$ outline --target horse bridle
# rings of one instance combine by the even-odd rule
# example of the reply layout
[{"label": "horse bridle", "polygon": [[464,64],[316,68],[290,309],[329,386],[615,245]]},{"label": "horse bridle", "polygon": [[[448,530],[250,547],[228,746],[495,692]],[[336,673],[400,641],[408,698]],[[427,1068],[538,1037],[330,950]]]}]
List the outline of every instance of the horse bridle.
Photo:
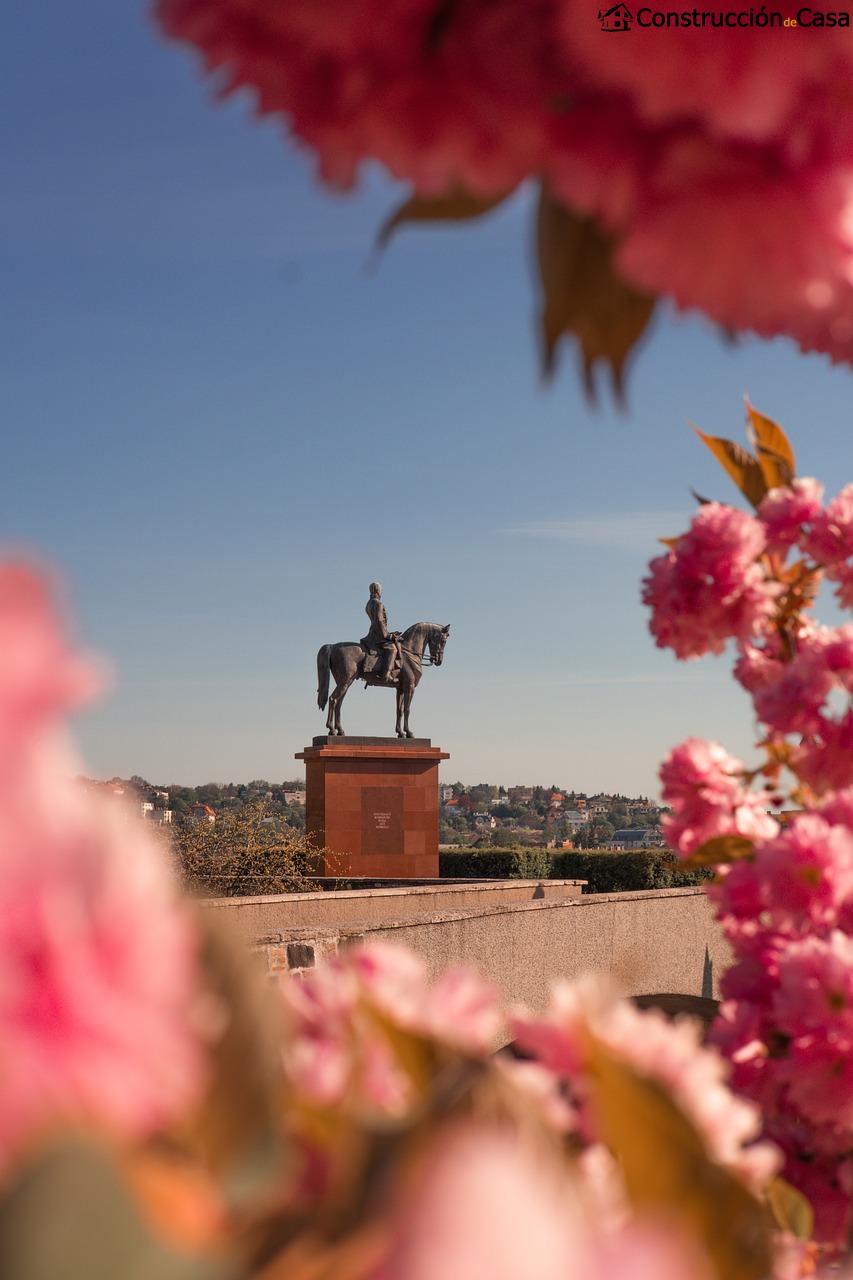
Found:
[{"label": "horse bridle", "polygon": [[[414,658],[418,659],[424,666],[432,666],[437,665],[434,660],[432,653],[431,642],[428,637],[426,644],[425,650],[423,654],[419,655],[413,650],[402,644],[401,645],[401,651],[408,653]],[[427,658],[427,651],[429,656]]]}]

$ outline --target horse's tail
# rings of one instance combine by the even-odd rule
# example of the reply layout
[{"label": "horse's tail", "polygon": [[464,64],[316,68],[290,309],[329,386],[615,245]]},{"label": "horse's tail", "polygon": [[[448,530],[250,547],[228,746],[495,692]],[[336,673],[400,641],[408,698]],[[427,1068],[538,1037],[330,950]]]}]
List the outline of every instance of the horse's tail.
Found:
[{"label": "horse's tail", "polygon": [[331,645],[327,644],[320,648],[317,657],[318,679],[318,691],[317,702],[320,710],[325,709],[328,697],[330,677],[330,661]]}]

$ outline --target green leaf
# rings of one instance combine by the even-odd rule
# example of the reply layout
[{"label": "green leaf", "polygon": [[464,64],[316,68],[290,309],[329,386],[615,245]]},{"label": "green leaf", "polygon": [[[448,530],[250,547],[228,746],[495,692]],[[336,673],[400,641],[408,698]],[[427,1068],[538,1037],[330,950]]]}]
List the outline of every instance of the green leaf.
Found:
[{"label": "green leaf", "polygon": [[117,1171],[104,1152],[81,1141],[69,1141],[52,1148],[24,1169],[0,1202],[0,1274],[10,1280],[224,1280],[235,1273],[219,1262],[171,1252],[149,1233]]},{"label": "green leaf", "polygon": [[613,263],[615,240],[600,229],[594,220],[573,214],[541,187],[537,219],[537,254],[542,296],[541,331],[543,370],[548,377],[555,369],[557,345],[565,335],[576,338],[580,351],[585,389],[591,400],[595,398],[593,370],[600,360],[609,367],[617,396],[622,401],[626,361],[648,326],[657,299],[633,288],[619,276]]},{"label": "green leaf", "polygon": [[512,192],[487,197],[474,195],[461,189],[456,189],[441,196],[425,196],[414,193],[389,216],[381,226],[376,239],[376,248],[380,250],[385,248],[395,231],[403,224],[414,222],[464,221],[478,218],[498,208]]},{"label": "green leaf", "polygon": [[772,420],[757,412],[746,399],[745,403],[748,419],[756,449],[757,458],[767,484],[768,488],[790,485],[796,474],[796,461],[793,449],[784,431]]},{"label": "green leaf", "polygon": [[776,1176],[767,1189],[767,1200],[775,1223],[780,1230],[791,1233],[798,1239],[806,1241],[812,1239],[814,1227],[814,1212],[811,1204],[805,1196],[782,1177]]},{"label": "green leaf", "polygon": [[754,850],[754,841],[735,834],[712,838],[699,846],[682,865],[686,867],[705,867],[744,859],[750,857]]},{"label": "green leaf", "polygon": [[754,507],[758,506],[768,490],[768,486],[761,465],[743,446],[726,439],[707,435],[697,428],[692,427],[696,434],[702,440],[732,478],[741,492]]},{"label": "green leaf", "polygon": [[732,1174],[712,1161],[697,1130],[656,1081],[642,1077],[587,1032],[587,1049],[591,1083],[591,1100],[601,1134],[620,1162],[629,1199],[641,1212],[670,1217],[703,1245],[719,1280],[763,1280],[772,1270],[765,1209]]}]

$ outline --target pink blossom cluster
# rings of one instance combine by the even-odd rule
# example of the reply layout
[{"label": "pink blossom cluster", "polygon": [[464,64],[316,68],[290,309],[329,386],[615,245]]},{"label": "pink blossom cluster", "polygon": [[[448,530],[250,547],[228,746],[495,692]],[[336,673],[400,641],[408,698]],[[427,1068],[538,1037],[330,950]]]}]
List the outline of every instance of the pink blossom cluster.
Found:
[{"label": "pink blossom cluster", "polygon": [[[284,1051],[287,1073],[297,1093],[322,1106],[355,1105],[370,1112],[400,1117],[420,1096],[425,1068],[441,1048],[480,1058],[494,1051],[504,1019],[496,989],[470,970],[460,967],[447,969],[433,984],[428,981],[425,964],[410,951],[387,944],[351,947],[297,978],[283,978],[281,989],[287,1023]],[[400,1035],[411,1037],[419,1049],[411,1055],[401,1052]]]},{"label": "pink blossom cluster", "polygon": [[[298,1204],[338,1195],[347,1148],[347,1125],[378,1124],[383,1132],[422,1116],[444,1080],[458,1092],[463,1064],[477,1065],[476,1080],[497,1073],[518,1097],[522,1124],[495,1110],[495,1098],[460,1119],[455,1106],[419,1136],[414,1164],[395,1183],[397,1192],[388,1205],[389,1246],[374,1280],[439,1280],[450,1271],[490,1280],[563,1280],[567,1274],[606,1280],[627,1274],[646,1280],[710,1280],[708,1261],[697,1241],[687,1239],[664,1211],[647,1221],[630,1202],[618,1162],[601,1139],[590,1098],[589,1033],[643,1077],[659,1082],[703,1137],[710,1159],[724,1166],[760,1197],[779,1165],[779,1151],[758,1139],[760,1120],[754,1106],[734,1096],[726,1084],[724,1059],[700,1044],[699,1028],[691,1022],[673,1024],[656,1012],[639,1012],[595,978],[559,985],[544,1016],[518,1011],[507,1023],[492,987],[467,970],[451,970],[431,983],[421,962],[406,949],[375,943],[349,948],[300,976],[286,975],[280,983],[286,1018],[283,1053],[289,1083],[291,1136],[304,1159],[296,1169]],[[491,1054],[510,1029],[530,1060],[506,1065]],[[567,1162],[560,1156],[552,1135],[569,1127],[578,1156]],[[540,1126],[530,1124],[531,1108],[551,1135],[543,1144]],[[333,1134],[332,1146],[323,1146],[323,1133]]]},{"label": "pink blossom cluster", "polygon": [[853,1185],[853,790],[828,795],[817,810],[797,816],[775,838],[757,845],[754,860],[721,868],[719,882],[712,890],[719,917],[736,959],[721,981],[724,1000],[712,1037],[732,1062],[734,1087],[762,1107],[766,1133],[786,1151],[786,1174],[810,1199],[816,1212],[818,1238],[840,1244],[849,1226]]},{"label": "pink blossom cluster", "polygon": [[295,136],[316,154],[323,179],[346,187],[370,160],[429,195],[463,189],[490,196],[509,192],[524,179],[543,176],[570,208],[595,217],[616,238],[618,268],[635,286],[672,297],[680,307],[700,309],[726,328],[792,336],[804,347],[848,361],[853,353],[853,135],[842,89],[853,71],[850,31],[822,22],[830,0],[815,0],[810,30],[784,30],[782,11],[760,16],[755,23],[727,26],[728,5],[709,0],[699,26],[640,23],[614,40],[584,0],[336,0],[273,5],[260,0],[153,0],[159,24],[170,36],[196,46],[226,91],[251,89],[259,112],[284,116]]},{"label": "pink blossom cluster", "polygon": [[837,583],[836,594],[842,607],[853,608],[853,484],[848,484],[824,508],[821,504],[823,489],[814,479],[795,479],[790,486],[771,490],[764,499],[759,509],[759,515],[766,529],[769,544],[776,549],[796,547],[824,571],[829,579]]},{"label": "pink blossom cluster", "polygon": [[721,503],[708,503],[700,508],[687,531],[667,554],[650,561],[648,577],[644,580],[642,600],[651,610],[650,628],[659,647],[671,648],[680,659],[689,659],[708,653],[721,653],[728,638],[744,640],[764,630],[772,616],[780,589],[759,563],[767,538],[760,520]]},{"label": "pink blossom cluster", "polygon": [[564,1164],[549,1159],[504,1129],[470,1125],[454,1126],[429,1148],[416,1177],[406,1188],[396,1212],[389,1255],[374,1280],[444,1280],[451,1274],[478,1280],[561,1280],[578,1276],[588,1280],[712,1280],[713,1271],[698,1245],[669,1222],[630,1219],[608,1224],[590,1198],[586,1178],[569,1173]]},{"label": "pink blossom cluster", "polygon": [[[853,624],[819,628],[806,613],[824,574],[837,584],[836,595],[841,606],[853,608],[853,485],[849,485],[824,507],[822,486],[807,477],[767,492],[755,517],[718,504],[705,504],[668,554],[652,560],[643,587],[643,602],[650,607],[650,628],[658,646],[670,648],[682,660],[722,651],[729,638],[736,643],[735,677],[749,693],[767,739],[781,746],[788,735],[796,735],[796,741],[788,744],[786,758],[800,778],[817,794],[853,784]],[[685,809],[684,786],[696,794],[695,768],[688,756],[703,749],[695,743],[687,754],[674,754],[664,765],[666,798],[676,811],[668,825],[671,841],[684,854],[702,842],[683,837],[681,827],[695,823],[696,815]],[[716,809],[721,822],[708,821],[704,839],[728,833],[721,819],[726,802],[719,793]],[[707,761],[706,795],[722,784],[717,770]],[[731,834],[762,835],[745,828],[743,812],[730,827]],[[746,793],[743,804],[754,807],[756,802]],[[687,769],[683,783],[677,776],[682,767]]]},{"label": "pink blossom cluster", "polygon": [[684,856],[689,856],[708,840],[727,835],[737,835],[753,840],[770,839],[778,829],[777,822],[766,812],[771,798],[766,791],[749,791],[744,783],[745,764],[730,755],[719,744],[699,739],[689,739],[673,750],[660,767],[662,798],[671,811],[662,821],[663,831],[670,846]]},{"label": "pink blossom cluster", "polygon": [[[669,844],[686,857],[717,836],[738,836],[753,844],[752,855],[721,866],[711,893],[735,960],[721,982],[725,999],[713,1036],[732,1063],[732,1085],[763,1109],[764,1131],[785,1152],[787,1176],[809,1197],[816,1211],[818,1238],[839,1245],[850,1227],[853,1186],[853,691],[853,625],[819,626],[808,614],[823,574],[836,582],[838,603],[850,607],[849,583],[853,558],[853,485],[824,506],[821,485],[804,478],[768,492],[751,522],[760,526],[766,576],[778,592],[763,625],[738,635],[734,675],[752,699],[766,757],[762,770],[778,784],[783,765],[794,774],[793,804],[806,807],[782,827],[767,811],[784,803],[785,795],[748,787],[746,768],[716,744],[691,739],[672,751],[661,768],[662,796],[672,811],[663,824]],[[676,576],[681,540],[646,589],[654,634],[683,658],[714,647],[701,639],[703,614],[692,617],[700,637],[686,640],[677,597],[656,585]],[[714,604],[707,610],[713,635],[722,639]]]},{"label": "pink blossom cluster", "polygon": [[701,1026],[691,1019],[672,1022],[657,1010],[638,1010],[626,1001],[615,999],[611,990],[598,978],[587,978],[555,986],[549,1007],[543,1016],[518,1013],[512,1023],[519,1045],[562,1080],[567,1081],[581,1104],[581,1129],[588,1141],[597,1142],[595,1114],[587,1105],[588,1039],[589,1033],[642,1076],[657,1081],[691,1121],[705,1141],[708,1152],[716,1162],[728,1168],[757,1192],[765,1187],[778,1168],[780,1154],[771,1144],[757,1141],[762,1128],[759,1109],[733,1095],[727,1084],[727,1065],[718,1053],[701,1045]]},{"label": "pink blossom cluster", "polygon": [[196,984],[194,935],[182,910],[162,851],[129,815],[83,791],[73,780],[77,764],[63,736],[63,719],[96,685],[95,669],[66,644],[45,580],[26,566],[0,565],[0,879],[0,1170],[23,1149],[61,1125],[89,1123],[125,1137],[147,1134],[180,1114],[195,1097],[202,1077],[202,1052],[192,1021]]}]

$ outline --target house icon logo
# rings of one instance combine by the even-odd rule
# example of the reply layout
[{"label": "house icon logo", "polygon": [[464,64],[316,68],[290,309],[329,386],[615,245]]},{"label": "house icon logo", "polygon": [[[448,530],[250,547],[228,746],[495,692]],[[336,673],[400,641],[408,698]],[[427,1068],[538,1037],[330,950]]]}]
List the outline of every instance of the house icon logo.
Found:
[{"label": "house icon logo", "polygon": [[629,31],[633,23],[633,16],[627,5],[620,1],[605,11],[598,10],[598,18],[600,22],[602,31],[608,32]]}]

